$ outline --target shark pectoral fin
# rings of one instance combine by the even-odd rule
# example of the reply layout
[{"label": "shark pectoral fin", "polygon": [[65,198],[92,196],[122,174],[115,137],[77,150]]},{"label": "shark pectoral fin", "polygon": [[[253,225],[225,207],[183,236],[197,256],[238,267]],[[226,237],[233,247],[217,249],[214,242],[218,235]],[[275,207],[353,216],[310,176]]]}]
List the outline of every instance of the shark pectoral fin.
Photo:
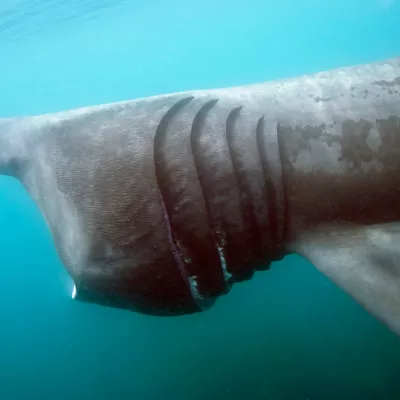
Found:
[{"label": "shark pectoral fin", "polygon": [[337,226],[322,227],[310,233],[303,234],[293,243],[291,251],[299,254],[308,259],[311,263],[351,296],[369,312],[386,325],[397,334],[400,335],[400,223],[391,223],[391,224],[349,227]]}]

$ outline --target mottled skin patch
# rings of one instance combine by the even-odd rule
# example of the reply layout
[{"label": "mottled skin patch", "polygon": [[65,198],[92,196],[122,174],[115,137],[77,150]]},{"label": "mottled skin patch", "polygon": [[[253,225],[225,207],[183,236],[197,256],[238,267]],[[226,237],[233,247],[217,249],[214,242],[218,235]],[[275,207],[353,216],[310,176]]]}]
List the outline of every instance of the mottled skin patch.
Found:
[{"label": "mottled skin patch", "polygon": [[356,122],[349,120],[342,123],[342,136],[337,138],[342,150],[341,155],[338,160],[339,162],[343,161],[349,164],[352,168],[359,169],[362,162],[369,163],[374,159],[374,152],[369,146],[367,142],[370,131],[372,127],[372,123],[362,120]]},{"label": "mottled skin patch", "polygon": [[313,97],[316,102],[326,102],[331,100],[332,99],[331,97],[323,98],[319,96],[314,97],[315,96],[311,95],[312,99]]},{"label": "mottled skin patch", "polygon": [[356,170],[361,168],[362,163],[370,163],[377,160],[380,164],[390,165],[395,168],[398,166],[398,162],[400,158],[400,118],[393,115],[386,119],[376,119],[376,125],[380,139],[378,148],[374,150],[368,142],[373,125],[371,122],[363,120],[356,121],[348,120],[343,122],[341,126],[342,135],[328,134],[334,124],[330,124],[327,129],[324,123],[316,127],[311,126],[291,128],[286,128],[285,134],[292,137],[293,145],[291,156],[292,163],[295,163],[300,152],[304,150],[311,151],[311,139],[322,139],[329,147],[338,142],[341,149],[341,153],[337,161],[346,163],[349,168]]},{"label": "mottled skin patch", "polygon": [[387,87],[400,86],[400,76],[390,81],[383,80],[375,81],[372,83],[375,85],[383,86]]},{"label": "mottled skin patch", "polygon": [[394,79],[389,81],[383,80],[381,80],[373,82],[373,84],[386,88],[389,94],[393,95],[394,94],[399,94],[400,92],[400,77],[398,77]]},{"label": "mottled skin patch", "polygon": [[396,116],[391,116],[386,119],[377,119],[377,125],[381,138],[381,144],[376,154],[377,159],[379,159],[381,163],[385,165],[389,168],[395,171],[399,171],[397,169],[399,165],[400,155],[400,118]]},{"label": "mottled skin patch", "polygon": [[[279,127],[279,131],[282,137],[290,138],[290,154],[287,155],[290,157],[292,163],[296,163],[297,160],[300,153],[303,151],[311,152],[311,139],[319,139],[326,134],[326,128],[325,123],[318,126],[309,126],[303,127],[298,125],[294,128],[290,127]],[[327,143],[332,144],[332,137],[327,137]]]}]

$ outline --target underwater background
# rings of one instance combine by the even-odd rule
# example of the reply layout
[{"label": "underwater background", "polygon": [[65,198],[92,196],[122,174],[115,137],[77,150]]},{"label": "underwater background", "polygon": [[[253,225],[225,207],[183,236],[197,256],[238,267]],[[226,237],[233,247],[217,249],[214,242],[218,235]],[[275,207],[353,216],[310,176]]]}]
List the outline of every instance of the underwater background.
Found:
[{"label": "underwater background", "polygon": [[[99,399],[174,400],[195,399],[348,400],[400,400],[400,340],[373,318],[311,265],[299,257],[291,256],[273,265],[270,271],[257,273],[252,281],[239,284],[206,313],[174,318],[158,318],[76,302],[71,299],[72,284],[57,255],[48,230],[37,208],[19,183],[9,177],[0,177],[0,399]],[[294,76],[342,66],[373,61],[400,55],[400,0],[278,0],[197,0],[0,0],[0,117],[31,115],[182,90],[232,86]]]}]

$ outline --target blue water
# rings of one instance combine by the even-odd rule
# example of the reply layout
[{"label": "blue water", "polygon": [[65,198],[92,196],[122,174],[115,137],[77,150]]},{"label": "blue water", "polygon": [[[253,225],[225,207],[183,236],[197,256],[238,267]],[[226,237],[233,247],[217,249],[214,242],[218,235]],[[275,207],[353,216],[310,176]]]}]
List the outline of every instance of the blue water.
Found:
[{"label": "blue water", "polygon": [[[0,329],[0,399],[138,399],[185,399],[388,400],[400,398],[400,340],[391,333],[305,261],[293,256],[273,265],[272,271],[257,273],[253,281],[240,284],[206,313],[171,319],[149,317],[72,301],[70,297],[71,283],[59,260],[42,216],[19,183],[9,178],[0,177],[0,246],[1,252]],[[400,2],[396,0],[338,0],[329,2],[313,0],[248,0],[243,2],[222,0],[185,1],[181,0],[0,0],[0,117],[36,114],[181,90],[218,87],[258,82],[400,55]]]}]

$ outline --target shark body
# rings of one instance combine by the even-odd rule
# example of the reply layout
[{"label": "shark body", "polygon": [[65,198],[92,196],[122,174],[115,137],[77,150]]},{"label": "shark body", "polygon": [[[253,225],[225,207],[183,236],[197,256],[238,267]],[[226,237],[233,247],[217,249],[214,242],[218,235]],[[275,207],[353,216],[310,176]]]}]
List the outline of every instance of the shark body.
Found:
[{"label": "shark body", "polygon": [[267,268],[290,252],[302,255],[396,333],[400,335],[400,57],[386,61],[328,71],[296,78],[234,88],[183,92],[44,115],[0,120],[0,172],[19,178],[43,212],[61,259],[75,282],[75,297],[81,300],[157,315],[177,315],[205,310],[221,295],[227,293],[235,282],[250,278],[255,270]]}]

